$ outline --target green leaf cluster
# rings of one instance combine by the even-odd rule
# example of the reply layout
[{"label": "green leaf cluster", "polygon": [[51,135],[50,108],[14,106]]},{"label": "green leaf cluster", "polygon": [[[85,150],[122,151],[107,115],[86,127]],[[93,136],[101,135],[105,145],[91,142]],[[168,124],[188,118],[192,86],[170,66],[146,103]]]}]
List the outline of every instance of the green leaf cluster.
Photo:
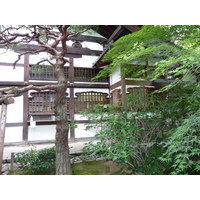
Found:
[{"label": "green leaf cluster", "polygon": [[180,126],[176,128],[171,130],[171,135],[165,145],[166,150],[160,159],[161,161],[174,163],[171,166],[172,170],[172,174],[200,174],[200,116],[200,109],[193,113],[195,114],[190,115],[186,118],[185,118]]}]

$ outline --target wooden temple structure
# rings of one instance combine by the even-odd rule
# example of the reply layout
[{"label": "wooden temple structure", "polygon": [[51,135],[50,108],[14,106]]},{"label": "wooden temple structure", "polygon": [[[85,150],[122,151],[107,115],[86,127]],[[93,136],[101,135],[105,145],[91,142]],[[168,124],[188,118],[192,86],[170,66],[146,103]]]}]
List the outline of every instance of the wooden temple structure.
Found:
[{"label": "wooden temple structure", "polygon": [[[127,94],[132,92],[140,86],[146,86],[146,93],[156,87],[152,81],[134,81],[120,76],[120,71],[118,71],[110,77],[105,78],[101,78],[95,82],[92,82],[92,78],[109,63],[102,63],[102,59],[104,55],[109,49],[112,43],[124,35],[140,30],[141,26],[139,25],[100,25],[97,31],[100,36],[86,36],[73,39],[73,45],[68,47],[67,57],[69,58],[70,62],[65,68],[65,73],[68,80],[68,90],[66,92],[68,119],[80,125],[82,125],[88,121],[79,117],[79,112],[94,104],[105,104],[112,103],[116,101],[124,101]],[[54,113],[54,91],[48,91],[39,92],[35,91],[31,91],[23,94],[21,99],[23,106],[22,115],[22,120],[19,122],[6,122],[6,128],[13,128],[11,135],[15,135],[15,130],[19,128],[19,139],[15,140],[16,141],[10,140],[5,141],[5,145],[25,144],[36,143],[45,143],[54,142],[54,138],[48,138],[49,129],[46,127],[52,127],[53,132],[56,123]],[[7,77],[7,81],[0,80],[0,88],[16,86],[21,87],[31,85],[41,86],[49,84],[56,84],[56,80],[53,67],[49,66],[37,66],[30,62],[30,55],[25,55],[23,63],[17,64],[15,68],[20,68],[23,73],[23,80],[19,81],[14,81],[10,80],[9,75],[5,74]],[[80,58],[83,56],[94,56],[97,58],[91,67],[85,66],[86,67],[75,66],[74,59]],[[72,127],[70,129],[69,140],[74,141],[88,139],[92,137],[92,135],[86,136],[78,134],[76,128]],[[102,50],[96,50],[81,46],[81,42],[92,42],[102,46]],[[40,134],[44,134],[46,132],[47,137],[38,137],[39,139],[30,138],[30,134],[36,134],[37,130],[35,127],[41,127]],[[38,48],[36,45],[30,44],[22,45],[18,51],[29,50],[34,50]],[[12,67],[13,63],[5,62],[0,62],[0,67],[3,66]],[[18,113],[14,113],[14,115],[18,115]]]}]

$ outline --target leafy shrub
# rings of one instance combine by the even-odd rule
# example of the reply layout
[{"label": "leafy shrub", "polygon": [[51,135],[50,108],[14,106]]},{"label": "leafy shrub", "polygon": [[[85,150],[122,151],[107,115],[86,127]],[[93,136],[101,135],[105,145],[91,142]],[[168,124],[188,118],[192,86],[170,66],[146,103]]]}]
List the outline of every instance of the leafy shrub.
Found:
[{"label": "leafy shrub", "polygon": [[50,147],[52,148],[48,148],[42,149],[37,151],[36,149],[27,150],[23,152],[17,153],[15,159],[15,163],[16,161],[19,165],[20,163],[20,168],[24,171],[29,171],[29,170],[35,175],[55,174],[55,147]]},{"label": "leafy shrub", "polygon": [[155,145],[158,143],[159,144],[163,139],[159,137],[160,126],[158,126],[159,122],[154,119],[158,117],[158,113],[149,115],[149,113],[142,110],[139,112],[135,112],[132,106],[132,102],[128,102],[125,106],[121,104],[110,105],[106,105],[107,110],[103,109],[98,106],[91,108],[96,112],[91,112],[88,110],[83,113],[89,120],[87,128],[88,129],[96,131],[95,137],[98,141],[97,144],[87,143],[89,144],[84,147],[83,152],[88,156],[94,157],[100,154],[105,160],[110,158],[114,161],[127,166],[132,170],[132,173],[157,174],[163,174],[166,168],[162,162],[158,159],[163,151],[162,146]]},{"label": "leafy shrub", "polygon": [[[88,109],[82,113],[90,121],[87,126],[87,129],[94,130],[96,133],[96,139],[100,141],[96,144],[88,143],[84,149],[84,153],[91,156],[100,155],[105,159],[111,158],[112,160],[128,166],[130,167],[133,173],[152,174],[170,174],[189,173],[196,173],[199,169],[199,129],[199,113],[196,111],[199,106],[199,96],[194,92],[195,84],[189,84],[185,85],[178,85],[169,91],[162,94],[153,94],[142,96],[141,93],[138,100],[137,94],[132,94],[128,96],[128,101],[126,104],[118,103],[114,105],[107,105],[102,108],[98,106]],[[197,113],[191,118],[187,119],[188,113]]]}]

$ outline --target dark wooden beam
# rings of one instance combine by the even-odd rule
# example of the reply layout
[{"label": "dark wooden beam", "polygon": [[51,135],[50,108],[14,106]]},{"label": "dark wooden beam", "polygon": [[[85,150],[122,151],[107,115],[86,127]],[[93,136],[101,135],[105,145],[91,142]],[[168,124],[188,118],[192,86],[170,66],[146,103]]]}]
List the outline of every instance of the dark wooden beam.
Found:
[{"label": "dark wooden beam", "polygon": [[25,83],[24,82],[20,82],[16,81],[17,82],[13,81],[0,81],[0,87],[8,87],[6,86],[10,87],[14,86],[12,87],[17,86],[22,86],[20,87],[25,86]]},{"label": "dark wooden beam", "polygon": [[123,25],[125,28],[131,32],[135,32],[140,30],[142,28],[140,26],[136,25]]},{"label": "dark wooden beam", "polygon": [[23,132],[22,139],[26,144],[28,141],[28,124],[29,108],[29,103],[28,92],[27,92],[23,94]]},{"label": "dark wooden beam", "polygon": [[[105,63],[101,61],[105,54],[109,51],[110,47],[110,45],[112,42],[112,40],[115,41],[125,29],[126,28],[130,33],[135,32],[141,29],[141,26],[137,25],[119,25],[116,29],[112,34],[108,40],[108,47],[104,49],[102,53],[99,57],[95,62],[93,65],[93,67],[99,67],[107,65],[109,63]],[[126,35],[125,33],[124,35]]]},{"label": "dark wooden beam", "polygon": [[89,42],[95,42],[100,44],[104,44],[107,43],[107,39],[102,37],[92,36],[82,35],[80,35],[75,38],[71,40],[74,41],[86,42],[84,41]]},{"label": "dark wooden beam", "polygon": [[[26,144],[28,141],[28,125],[29,109],[29,103],[28,92],[25,92],[23,95],[23,132],[22,139]],[[28,54],[24,56],[24,83],[27,84],[28,84],[29,78],[29,56]]]},{"label": "dark wooden beam", "polygon": [[123,30],[123,26],[119,25],[113,33],[108,40],[108,44],[109,43],[113,41],[120,35]]},{"label": "dark wooden beam", "polygon": [[111,42],[112,44],[114,40],[115,41],[116,38],[120,35],[124,28],[122,27],[124,26],[119,25],[109,38],[108,40],[108,44],[107,48],[104,49],[102,53],[99,57],[95,62],[93,65],[93,67],[99,67],[99,63],[103,57],[108,51],[110,48]]},{"label": "dark wooden beam", "polygon": [[15,123],[6,123],[6,127],[14,127],[23,126],[23,123],[21,122],[17,122]]},{"label": "dark wooden beam", "polygon": [[[13,68],[13,63],[0,62],[0,66],[12,66]],[[23,67],[25,65],[23,64],[16,64],[16,67]]]},{"label": "dark wooden beam", "polygon": [[[68,46],[67,49],[67,54],[64,56],[69,57],[71,57],[71,54],[79,55],[83,55],[98,56],[102,53],[102,51],[96,50],[92,50],[88,48],[75,48]],[[23,45],[18,48],[17,52],[33,51],[34,53],[34,51],[42,49],[42,48],[37,45],[29,44],[25,44],[27,45]],[[60,51],[61,49],[61,47],[57,47],[57,50]]]},{"label": "dark wooden beam", "polygon": [[24,83],[27,84],[28,84],[29,80],[29,67],[30,69],[29,62],[29,54],[25,54],[27,55],[24,55]]},{"label": "dark wooden beam", "polygon": [[[69,106],[69,115],[70,113],[69,118],[70,118],[69,120],[73,122],[75,118],[74,117],[75,111],[74,106],[75,108],[74,93],[74,68],[73,64],[74,66],[73,58],[70,58],[69,74],[69,79],[70,89],[69,87],[70,92],[68,93],[70,93]],[[75,137],[75,129],[72,127],[70,127],[70,139],[72,139],[72,141]]]},{"label": "dark wooden beam", "polygon": [[[93,83],[95,84],[87,83],[74,83],[74,88],[110,88],[109,83],[107,84]],[[13,87],[17,86],[19,87],[28,86],[23,82],[10,82],[0,81],[0,88],[3,87],[10,87],[14,86]],[[29,82],[28,85],[42,86],[47,85],[55,85],[58,83],[54,82]],[[67,86],[70,87],[70,86],[71,85]]]},{"label": "dark wooden beam", "polygon": [[111,86],[108,84],[97,84],[83,83],[74,83],[74,86],[72,87],[77,88],[100,88],[98,89],[104,88],[108,88]]},{"label": "dark wooden beam", "polygon": [[127,80],[125,81],[126,85],[135,85],[148,86],[153,86],[153,81],[149,81],[143,80],[139,81],[131,80]]}]

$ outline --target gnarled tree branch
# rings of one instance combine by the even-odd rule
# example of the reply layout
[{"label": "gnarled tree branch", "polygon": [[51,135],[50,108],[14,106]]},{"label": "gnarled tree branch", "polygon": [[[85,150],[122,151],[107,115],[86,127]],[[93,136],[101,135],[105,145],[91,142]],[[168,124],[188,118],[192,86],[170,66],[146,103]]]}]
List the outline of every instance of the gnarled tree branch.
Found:
[{"label": "gnarled tree branch", "polygon": [[0,102],[2,102],[11,97],[16,97],[20,96],[24,93],[30,90],[42,91],[43,90],[57,90],[55,89],[59,86],[55,85],[51,85],[41,86],[37,86],[29,85],[29,86],[21,88],[15,87],[0,88],[0,93],[1,91],[0,98]]}]

